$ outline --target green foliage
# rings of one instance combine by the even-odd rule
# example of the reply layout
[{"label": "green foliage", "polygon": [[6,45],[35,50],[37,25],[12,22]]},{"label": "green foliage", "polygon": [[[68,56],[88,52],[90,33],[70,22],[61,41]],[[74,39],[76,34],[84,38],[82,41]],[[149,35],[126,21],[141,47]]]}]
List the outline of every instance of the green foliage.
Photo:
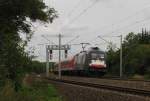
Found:
[{"label": "green foliage", "polygon": [[109,50],[107,53],[107,62],[106,60],[107,64],[108,72],[114,75],[119,75],[119,71],[118,67],[119,67],[118,61],[120,61],[119,58],[119,51],[116,51],[112,50],[111,46]]},{"label": "green foliage", "polygon": [[36,61],[32,61],[29,67],[26,68],[28,72],[40,73],[44,73],[46,70],[46,64],[43,62]]},{"label": "green foliage", "polygon": [[[146,31],[142,31],[142,33],[136,34],[135,34],[132,32],[128,34],[125,38],[124,42],[123,43],[123,71],[124,75],[129,76],[131,76],[135,74],[144,75],[149,75],[150,71],[150,62],[149,64],[150,58],[150,33]],[[112,48],[110,47],[108,52],[107,53],[107,61],[108,71],[110,74],[117,75],[119,74],[119,67],[120,49],[116,51],[112,50]]]},{"label": "green foliage", "polygon": [[[31,61],[27,68],[26,69],[27,72],[30,73],[37,73],[38,74],[47,72],[46,71],[46,63],[44,62],[35,61]],[[50,62],[49,65],[50,69],[53,69],[54,65],[54,62]]]},{"label": "green foliage", "polygon": [[[28,67],[30,63],[31,59],[28,55],[29,54],[24,52],[24,51],[28,41],[29,41],[32,35],[31,27],[32,25],[31,23],[36,21],[40,21],[44,23],[53,21],[53,19],[57,17],[56,12],[53,8],[48,8],[42,0],[1,0],[0,3],[0,49],[0,85],[1,85],[5,84],[5,80],[8,79],[12,80],[15,90],[17,91],[21,85],[22,77],[24,70],[24,68]],[[24,41],[21,39],[20,34],[20,33],[24,33],[26,36],[26,40]]]},{"label": "green foliage", "polygon": [[14,85],[10,82],[6,83],[8,84],[4,86],[6,87],[3,87],[3,89],[1,89],[0,96],[0,101],[62,101],[62,100],[58,94],[54,86],[50,84],[47,84],[47,82],[39,81],[32,81],[35,82],[31,85],[27,85],[25,86],[17,92],[12,88],[13,86]]}]

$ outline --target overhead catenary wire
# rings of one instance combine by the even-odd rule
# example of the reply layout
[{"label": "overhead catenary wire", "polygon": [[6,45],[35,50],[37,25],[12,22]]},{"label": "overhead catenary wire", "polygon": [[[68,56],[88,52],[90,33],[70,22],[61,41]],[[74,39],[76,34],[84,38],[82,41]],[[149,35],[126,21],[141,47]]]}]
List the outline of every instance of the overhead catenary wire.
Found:
[{"label": "overhead catenary wire", "polygon": [[[136,21],[130,24],[117,29],[113,31],[114,32],[116,32],[114,33],[121,31],[119,30],[125,29],[131,26],[135,26],[135,25],[145,21],[149,21],[150,19],[146,18],[138,21]],[[104,37],[105,36],[112,33],[113,32],[112,31],[105,33]],[[106,36],[109,37],[116,37],[118,36],[114,36],[110,35],[112,36]],[[104,35],[100,35],[102,36]]]},{"label": "overhead catenary wire", "polygon": [[66,43],[67,44],[71,43],[72,42],[81,36],[78,36],[80,35],[77,36]]},{"label": "overhead catenary wire", "polygon": [[[64,28],[73,23],[75,22],[73,21],[75,21],[81,16],[85,13],[91,8],[99,1],[97,0],[95,1],[90,5],[87,7],[78,15],[70,21],[69,22],[68,24],[62,27],[63,28]],[[70,40],[73,41],[75,40]],[[68,43],[68,42],[67,41],[67,43]]]},{"label": "overhead catenary wire", "polygon": [[104,41],[109,44],[110,44],[112,43],[108,41],[103,38],[104,37],[98,36],[98,38],[102,39]]},{"label": "overhead catenary wire", "polygon": [[56,45],[56,44],[48,39],[43,35],[42,36],[42,37],[51,43],[55,45]]},{"label": "overhead catenary wire", "polygon": [[[134,27],[134,25],[142,22],[148,20],[150,20],[150,19],[147,18],[143,19],[139,21],[134,22],[128,25],[115,30],[115,31],[112,32],[117,32],[121,30],[129,27],[133,25]],[[111,32],[109,32],[104,35],[108,34],[111,34]]]},{"label": "overhead catenary wire", "polygon": [[85,0],[81,0],[69,11],[68,16],[69,17],[72,15],[75,10],[75,9],[79,8],[77,7],[81,5],[80,4]]},{"label": "overhead catenary wire", "polygon": [[[67,26],[73,23],[81,16],[85,13],[96,4],[97,0],[95,2],[88,6],[87,8],[85,9],[80,14],[70,21],[68,24],[68,25],[65,25]],[[129,19],[133,16],[141,12],[144,10],[150,7],[150,5],[147,6],[148,6],[140,10],[140,11],[137,11],[134,14],[130,15],[118,21],[118,23],[117,24],[119,24],[121,22],[121,23]],[[110,27],[109,26],[106,26],[104,28]],[[118,29],[121,30],[122,28]],[[113,25],[115,25],[114,23]],[[128,26],[126,26],[127,28]],[[115,32],[114,30],[113,32]],[[135,23],[136,24],[137,22]],[[139,23],[139,22],[138,22]],[[133,23],[134,24],[134,23]],[[124,27],[123,27],[124,28]],[[111,33],[111,32],[110,33]]]},{"label": "overhead catenary wire", "polygon": [[70,25],[71,24],[72,24],[80,17],[84,14],[95,5],[98,1],[99,0],[94,1],[91,5],[90,5],[83,10],[81,10],[83,11],[79,13],[81,14],[79,14],[71,20],[64,26],[63,25],[62,29]]},{"label": "overhead catenary wire", "polygon": [[[105,30],[112,26],[113,25],[114,26],[119,25],[119,24],[124,22],[128,20],[132,17],[133,17],[138,14],[145,10],[145,9],[150,8],[150,5],[149,5],[145,7],[138,11],[137,11],[131,15],[128,16],[120,20],[116,23],[115,24],[107,25],[98,29],[97,31],[100,29],[105,29]],[[94,32],[96,32],[95,30]]]},{"label": "overhead catenary wire", "polygon": [[139,13],[140,13],[144,10],[148,8],[150,8],[150,5],[147,6],[147,7],[140,9],[142,10],[137,11],[131,15],[128,16],[123,19],[119,20],[118,24],[120,22],[123,22],[134,16]]},{"label": "overhead catenary wire", "polygon": [[[144,21],[133,26],[131,27],[137,29],[137,27],[140,27],[140,29],[142,25],[143,28],[147,26],[144,26],[150,23],[150,20],[145,21],[147,22]],[[128,29],[130,29],[129,27]]]},{"label": "overhead catenary wire", "polygon": [[[150,5],[148,5],[148,6],[144,8],[139,11],[137,11],[133,14],[126,17],[120,20],[119,21],[117,24],[112,24],[115,25],[116,25],[120,23],[121,21],[121,23],[136,15],[137,14],[150,7]],[[138,21],[135,22],[131,24],[124,27],[118,29],[114,31],[113,32],[121,30],[122,29],[130,27],[132,25],[140,23],[146,20],[150,20],[146,18],[147,19],[145,19]],[[109,27],[111,26],[106,26],[104,27],[103,28],[103,29]],[[108,34],[112,33],[112,31],[108,33],[106,34]],[[81,13],[81,15],[82,15],[82,14]],[[76,19],[75,18],[75,20],[76,20]],[[96,32],[96,31],[95,30],[95,32]]]},{"label": "overhead catenary wire", "polygon": [[69,25],[73,23],[75,22],[73,21],[75,21],[85,13],[94,6],[97,2],[96,0],[95,2],[94,2],[86,8],[79,14],[71,20],[68,24]]},{"label": "overhead catenary wire", "polygon": [[[84,9],[83,12],[82,12],[69,23],[70,24],[74,22],[78,17],[82,16],[82,14],[83,14],[90,8],[94,5],[95,5],[96,2],[93,2],[95,3],[91,3],[93,4],[87,7],[89,8]],[[127,19],[133,16],[129,16],[124,19],[121,19],[123,20]],[[139,12],[144,10],[145,9],[147,8],[143,8],[142,10],[138,11]],[[119,30],[122,29],[121,27]],[[137,14],[137,13],[138,12],[134,13]],[[135,22],[138,23],[140,22]],[[121,21],[122,20],[120,20],[120,21]],[[142,19],[142,21],[143,21],[143,20]],[[133,22],[133,24],[134,24],[134,23]],[[127,27],[128,27],[128,26],[127,25]],[[124,27],[123,26],[123,28],[124,28]]]}]

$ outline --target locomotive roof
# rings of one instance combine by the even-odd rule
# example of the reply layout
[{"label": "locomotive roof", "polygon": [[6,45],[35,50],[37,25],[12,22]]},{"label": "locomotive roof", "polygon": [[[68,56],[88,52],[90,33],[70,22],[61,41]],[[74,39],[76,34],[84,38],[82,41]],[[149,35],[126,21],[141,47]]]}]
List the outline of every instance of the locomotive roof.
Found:
[{"label": "locomotive roof", "polygon": [[92,47],[88,49],[87,52],[89,53],[90,52],[94,52],[98,51],[101,52],[105,52],[100,49],[101,48],[96,47]]},{"label": "locomotive roof", "polygon": [[79,53],[78,53],[72,57],[66,58],[68,59],[63,59],[62,62],[69,61],[71,61],[74,57],[79,55],[83,53],[83,54],[86,53],[95,52],[99,52],[103,53],[105,52],[101,50],[97,47],[92,47],[90,48],[86,51],[82,51]]},{"label": "locomotive roof", "polygon": [[76,56],[83,53],[85,53],[96,52],[100,52],[104,53],[104,51],[103,51],[97,47],[92,47],[90,48],[86,51],[81,51],[81,52],[76,54],[75,56]]}]

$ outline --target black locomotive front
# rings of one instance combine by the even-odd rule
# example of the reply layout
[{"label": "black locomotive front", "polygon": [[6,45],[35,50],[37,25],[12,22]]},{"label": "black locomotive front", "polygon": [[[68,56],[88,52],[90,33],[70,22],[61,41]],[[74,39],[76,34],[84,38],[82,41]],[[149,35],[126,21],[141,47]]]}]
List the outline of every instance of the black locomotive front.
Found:
[{"label": "black locomotive front", "polygon": [[98,49],[100,48],[95,47],[97,48],[92,48],[87,51],[83,51],[76,55],[75,58],[75,65],[76,69],[78,72],[82,72],[83,74],[83,72],[88,74],[92,74],[93,76],[93,74],[104,75],[106,72],[106,67],[105,56],[105,52],[104,52],[100,50]]}]

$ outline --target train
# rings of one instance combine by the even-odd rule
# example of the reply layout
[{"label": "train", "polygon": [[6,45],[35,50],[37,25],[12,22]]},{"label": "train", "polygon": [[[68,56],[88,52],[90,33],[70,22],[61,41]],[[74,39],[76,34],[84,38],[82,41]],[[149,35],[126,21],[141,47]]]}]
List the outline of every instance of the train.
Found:
[{"label": "train", "polygon": [[[79,53],[78,53],[75,55],[70,59],[68,59],[61,61],[61,71],[62,75],[69,75],[86,76],[102,76],[106,73],[107,69],[106,62],[106,57],[105,52],[101,50],[97,47],[92,47],[90,48],[86,51],[82,51]],[[58,69],[59,63],[56,63],[55,66],[55,73],[58,73]]]}]

